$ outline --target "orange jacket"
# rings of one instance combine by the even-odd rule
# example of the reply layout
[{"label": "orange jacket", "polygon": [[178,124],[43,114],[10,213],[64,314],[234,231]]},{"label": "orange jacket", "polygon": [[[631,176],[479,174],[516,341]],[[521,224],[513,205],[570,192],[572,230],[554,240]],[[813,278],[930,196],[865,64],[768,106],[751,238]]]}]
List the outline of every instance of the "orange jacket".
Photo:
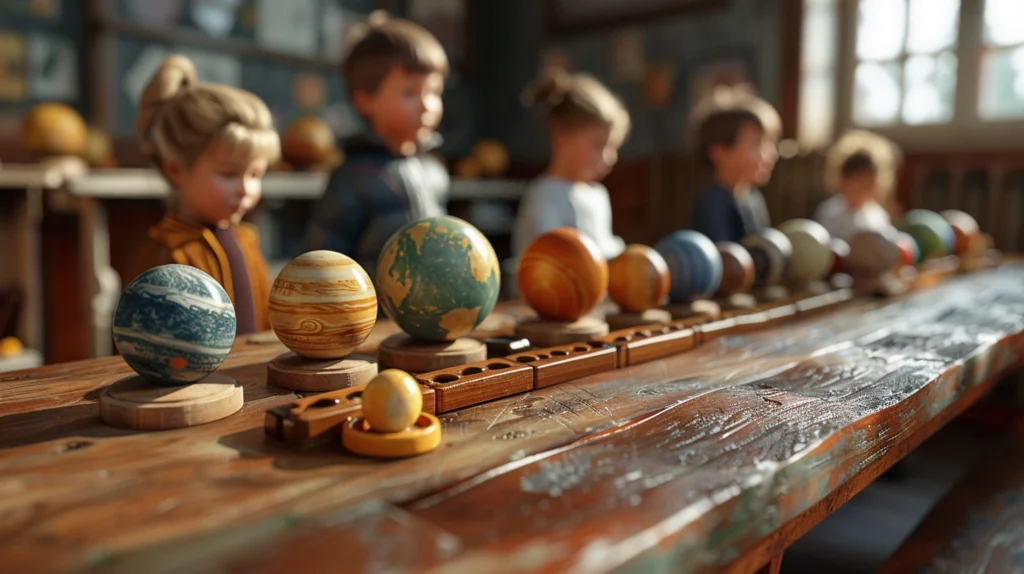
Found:
[{"label": "orange jacket", "polygon": [[[126,284],[146,270],[159,265],[173,263],[192,266],[209,274],[222,285],[234,303],[235,298],[233,285],[237,278],[232,277],[227,256],[213,232],[209,229],[184,222],[171,214],[166,214],[160,222],[149,230],[149,239],[139,253],[137,268],[126,279]],[[269,330],[269,301],[271,286],[268,267],[260,249],[258,232],[254,225],[243,223],[235,227],[239,246],[243,254],[248,272],[255,309],[256,326],[260,330]]]}]

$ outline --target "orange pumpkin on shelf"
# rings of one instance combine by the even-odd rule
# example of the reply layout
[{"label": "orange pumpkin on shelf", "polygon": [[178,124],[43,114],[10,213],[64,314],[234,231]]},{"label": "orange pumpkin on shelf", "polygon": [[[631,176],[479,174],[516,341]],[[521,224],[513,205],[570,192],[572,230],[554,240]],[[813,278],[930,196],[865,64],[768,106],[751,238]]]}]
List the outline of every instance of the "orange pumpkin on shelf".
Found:
[{"label": "orange pumpkin on shelf", "polygon": [[479,164],[474,157],[470,156],[461,159],[457,161],[454,167],[454,171],[456,176],[463,179],[478,179],[481,175],[481,169]]},{"label": "orange pumpkin on shelf", "polygon": [[36,105],[26,115],[21,127],[20,141],[23,147],[28,151],[41,157],[70,156],[81,156],[85,153],[88,131],[85,121],[75,109],[63,103],[51,102]]},{"label": "orange pumpkin on shelf", "polygon": [[321,118],[311,115],[304,115],[291,122],[285,130],[282,137],[282,158],[295,169],[300,170],[326,166],[332,158],[336,158],[336,142],[334,133],[330,128]]},{"label": "orange pumpkin on shelf", "polygon": [[474,147],[472,151],[472,156],[479,168],[480,175],[487,177],[499,177],[504,176],[509,166],[509,154],[507,149],[500,141],[488,138],[479,141]]}]

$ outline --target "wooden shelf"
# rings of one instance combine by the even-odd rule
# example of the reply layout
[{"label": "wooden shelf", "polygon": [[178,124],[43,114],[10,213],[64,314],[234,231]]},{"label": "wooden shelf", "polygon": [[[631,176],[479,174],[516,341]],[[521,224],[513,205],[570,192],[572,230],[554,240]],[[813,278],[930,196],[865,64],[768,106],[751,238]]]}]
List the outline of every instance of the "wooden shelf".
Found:
[{"label": "wooden shelf", "polygon": [[44,364],[42,353],[33,349],[24,349],[20,354],[10,357],[4,357],[0,358],[0,372],[7,372],[40,367]]},{"label": "wooden shelf", "polygon": [[[86,175],[67,179],[66,186],[69,192],[77,196],[101,199],[161,199],[171,191],[165,179],[154,169],[127,169],[94,170]],[[280,199],[289,200],[313,200],[319,198],[327,184],[328,174],[316,172],[270,172],[263,178],[263,198],[270,200]],[[528,182],[520,180],[472,180],[452,179],[449,200],[462,201],[495,200],[500,201],[515,201],[520,199]]]},{"label": "wooden shelf", "polygon": [[42,169],[39,165],[29,164],[3,164],[0,168],[0,189],[16,190],[39,189],[58,189],[64,184],[65,178],[64,174],[58,169]]}]

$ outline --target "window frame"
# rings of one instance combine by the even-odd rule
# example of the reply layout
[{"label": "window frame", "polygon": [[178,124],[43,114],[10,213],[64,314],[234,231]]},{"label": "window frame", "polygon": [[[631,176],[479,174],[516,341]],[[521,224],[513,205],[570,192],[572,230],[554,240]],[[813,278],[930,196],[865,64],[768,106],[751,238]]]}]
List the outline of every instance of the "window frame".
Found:
[{"label": "window frame", "polygon": [[[957,65],[955,99],[952,121],[940,124],[879,126],[860,126],[853,121],[853,92],[855,83],[857,15],[860,0],[839,0],[838,13],[839,23],[838,46],[836,63],[839,71],[836,88],[837,99],[835,125],[840,133],[850,129],[866,129],[889,138],[906,150],[952,150],[968,148],[1001,149],[1024,146],[1024,118],[1003,120],[986,120],[981,118],[978,108],[980,95],[981,61],[986,49],[984,42],[984,0],[961,0],[956,49]],[[902,63],[906,58],[905,54],[898,59]]]}]

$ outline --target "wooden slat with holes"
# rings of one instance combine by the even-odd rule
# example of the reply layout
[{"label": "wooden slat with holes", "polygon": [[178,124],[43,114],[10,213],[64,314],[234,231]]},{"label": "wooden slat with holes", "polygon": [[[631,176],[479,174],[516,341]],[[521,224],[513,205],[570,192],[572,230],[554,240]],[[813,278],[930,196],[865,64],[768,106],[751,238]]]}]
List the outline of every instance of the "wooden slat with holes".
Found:
[{"label": "wooden slat with holes", "polygon": [[615,346],[595,343],[579,343],[555,347],[538,349],[512,355],[506,357],[509,361],[529,366],[534,372],[534,388],[538,389],[575,380],[610,371],[620,367],[618,359],[618,351]]},{"label": "wooden slat with holes", "polygon": [[654,325],[618,330],[593,340],[597,342],[618,348],[619,365],[629,366],[685,352],[695,347],[698,339],[695,330],[684,323],[678,321],[660,325]]},{"label": "wooden slat with holes", "polygon": [[417,375],[417,380],[423,385],[433,389],[436,397],[436,413],[443,413],[520,393],[529,392],[534,386],[534,373],[531,367],[502,358],[497,358]]}]

